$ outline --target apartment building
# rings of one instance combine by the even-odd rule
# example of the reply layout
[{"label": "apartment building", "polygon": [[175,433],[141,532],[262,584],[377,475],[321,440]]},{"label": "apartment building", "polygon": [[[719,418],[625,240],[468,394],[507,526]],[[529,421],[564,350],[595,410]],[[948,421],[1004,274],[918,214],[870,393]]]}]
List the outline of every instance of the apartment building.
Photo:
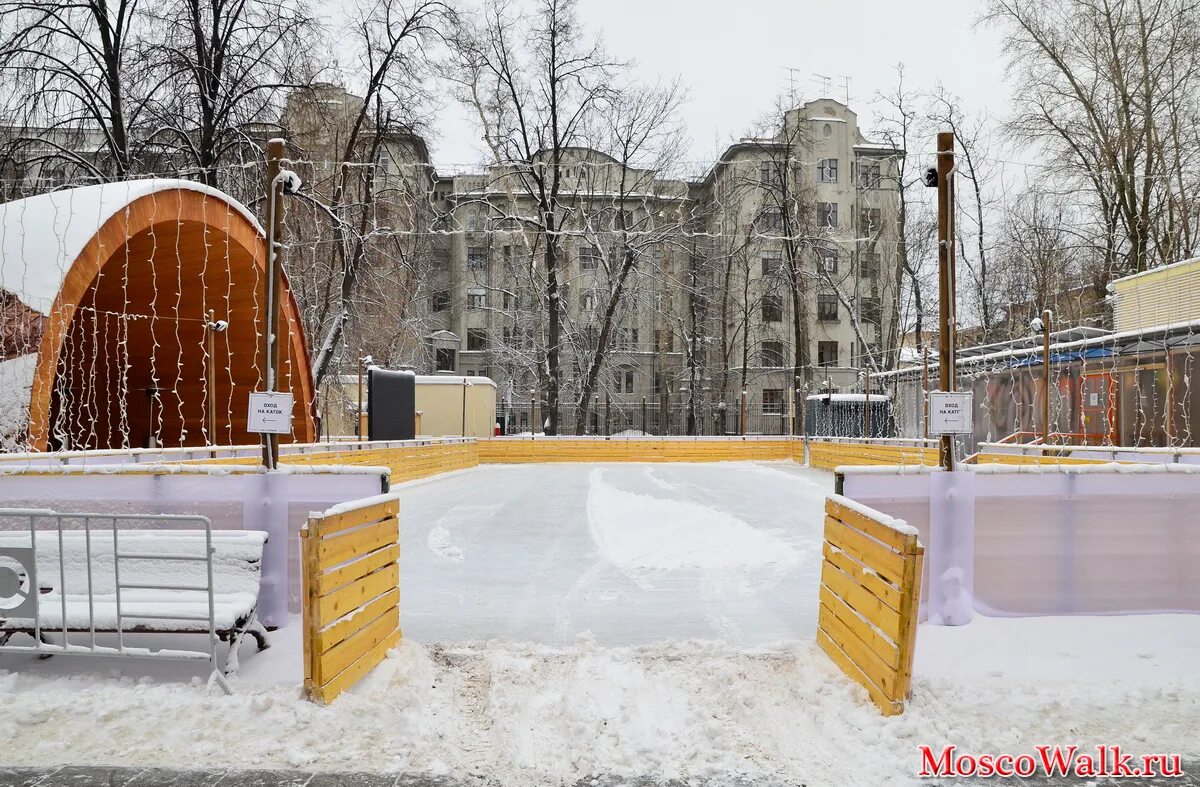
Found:
[{"label": "apartment building", "polygon": [[905,151],[865,140],[852,109],[832,99],[819,99],[787,112],[773,135],[744,139],[729,146],[703,179],[699,197],[708,234],[709,269],[724,268],[724,290],[738,296],[724,299],[712,317],[721,357],[710,364],[724,375],[719,387],[730,397],[745,391],[751,406],[768,415],[788,409],[790,392],[854,387],[863,368],[887,369],[892,359],[884,354],[897,343],[896,284],[898,168]]}]

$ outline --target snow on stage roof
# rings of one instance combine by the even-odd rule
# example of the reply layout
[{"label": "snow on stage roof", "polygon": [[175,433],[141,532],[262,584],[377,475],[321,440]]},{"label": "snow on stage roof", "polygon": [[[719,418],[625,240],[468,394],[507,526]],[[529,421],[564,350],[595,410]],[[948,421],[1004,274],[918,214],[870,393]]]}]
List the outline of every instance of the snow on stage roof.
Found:
[{"label": "snow on stage roof", "polygon": [[49,314],[67,273],[82,250],[108,220],[139,198],[170,190],[195,191],[219,201],[237,211],[263,235],[262,227],[248,209],[221,192],[196,182],[176,179],[143,179],[75,188],[52,192],[0,205],[0,288],[10,292],[29,308],[43,315]]}]

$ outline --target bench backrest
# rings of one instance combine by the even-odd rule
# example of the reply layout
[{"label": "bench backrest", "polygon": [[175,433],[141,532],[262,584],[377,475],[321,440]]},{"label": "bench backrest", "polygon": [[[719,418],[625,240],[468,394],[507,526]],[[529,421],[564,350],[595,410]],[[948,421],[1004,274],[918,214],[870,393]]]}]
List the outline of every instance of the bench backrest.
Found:
[{"label": "bench backrest", "polygon": [[[89,585],[89,564],[92,595],[115,595],[117,571],[122,585],[138,584],[207,587],[207,565],[203,560],[206,542],[205,531],[192,529],[158,530],[94,528],[90,532],[54,528],[35,531],[37,583],[42,593],[60,593],[65,586],[67,595],[87,596]],[[237,593],[258,593],[263,548],[267,537],[266,532],[243,530],[215,530],[210,532],[213,552],[213,587],[216,594]],[[30,532],[0,531],[0,550],[11,548],[29,548],[32,543]],[[170,559],[182,556],[194,557],[202,560]],[[119,566],[113,556],[120,555]]]}]

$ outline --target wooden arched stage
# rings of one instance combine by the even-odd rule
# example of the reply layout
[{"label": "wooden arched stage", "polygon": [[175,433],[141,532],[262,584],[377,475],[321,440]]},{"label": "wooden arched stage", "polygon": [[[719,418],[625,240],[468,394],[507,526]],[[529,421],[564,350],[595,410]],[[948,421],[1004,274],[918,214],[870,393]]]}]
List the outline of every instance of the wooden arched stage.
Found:
[{"label": "wooden arched stage", "polygon": [[[263,387],[263,333],[266,244],[260,228],[244,208],[221,193],[177,181],[142,186],[102,222],[73,259],[62,261],[64,276],[44,322],[30,395],[28,441],[34,450],[146,447],[153,442],[164,447],[247,444],[259,438],[246,430],[248,394]],[[281,312],[280,389],[295,395],[292,440],[306,442],[314,440],[313,389],[307,350],[295,301],[286,285]],[[214,357],[208,358],[207,311],[230,326],[226,332],[214,334]],[[216,434],[208,435],[209,396],[215,401]],[[214,365],[215,388],[208,385],[210,362]],[[134,184],[112,184],[88,189],[115,189]]]}]

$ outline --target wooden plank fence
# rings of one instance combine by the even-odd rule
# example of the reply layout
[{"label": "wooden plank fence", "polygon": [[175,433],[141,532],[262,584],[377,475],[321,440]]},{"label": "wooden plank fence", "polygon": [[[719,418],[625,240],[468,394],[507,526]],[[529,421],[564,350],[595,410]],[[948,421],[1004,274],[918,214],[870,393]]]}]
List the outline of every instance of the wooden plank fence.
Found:
[{"label": "wooden plank fence", "polygon": [[323,514],[310,516],[301,533],[303,572],[303,636],[305,696],[315,702],[327,704],[370,672],[399,641],[399,552],[398,497],[385,495],[332,508]]},{"label": "wooden plank fence", "polygon": [[938,451],[936,447],[926,447],[918,444],[908,445],[894,445],[865,442],[860,443],[846,442],[826,442],[810,438],[808,445],[809,467],[830,470],[842,465],[921,465],[936,466],[938,462]]},{"label": "wooden plank fence", "polygon": [[862,685],[885,716],[902,713],[910,692],[924,551],[914,528],[835,494],[827,499],[818,621],[817,642],[845,674]]},{"label": "wooden plank fence", "polygon": [[705,462],[759,460],[785,460],[802,457],[803,446],[800,441],[785,437],[773,439],[752,438],[748,439],[730,438],[711,439],[695,438],[548,438],[534,439],[502,438],[479,441],[479,463],[606,462]]}]

